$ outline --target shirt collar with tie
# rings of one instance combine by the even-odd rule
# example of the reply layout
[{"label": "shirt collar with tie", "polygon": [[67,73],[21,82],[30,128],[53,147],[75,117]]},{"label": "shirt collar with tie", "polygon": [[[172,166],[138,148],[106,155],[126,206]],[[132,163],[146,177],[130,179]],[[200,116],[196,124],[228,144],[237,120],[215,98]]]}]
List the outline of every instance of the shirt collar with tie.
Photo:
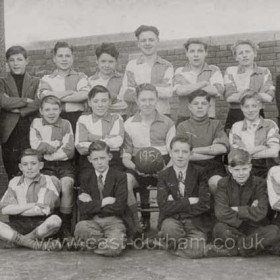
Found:
[{"label": "shirt collar with tie", "polygon": [[102,173],[101,173],[95,170],[95,173],[97,177],[98,179],[101,174],[102,176],[102,181],[104,185],[106,178],[109,168],[108,168]]}]

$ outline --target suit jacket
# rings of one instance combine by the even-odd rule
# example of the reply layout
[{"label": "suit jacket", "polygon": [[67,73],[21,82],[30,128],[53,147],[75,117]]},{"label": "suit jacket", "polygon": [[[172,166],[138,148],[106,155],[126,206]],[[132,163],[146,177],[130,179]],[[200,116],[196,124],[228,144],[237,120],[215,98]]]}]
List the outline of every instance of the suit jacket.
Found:
[{"label": "suit jacket", "polygon": [[[185,178],[185,192],[183,198],[180,194],[179,189],[179,182],[177,178],[175,170],[171,166],[160,173],[157,188],[158,186],[158,194],[157,199],[160,211],[159,218],[159,227],[164,219],[170,217],[176,219],[191,219],[194,225],[200,230],[206,233],[210,231],[211,227],[210,208],[210,195],[205,172],[200,168],[195,166],[191,163],[189,163]],[[198,197],[199,199],[198,203],[190,205],[189,197]],[[169,195],[172,195],[173,201],[167,200]]]},{"label": "suit jacket", "polygon": [[85,193],[91,196],[92,201],[88,202],[83,202],[78,199],[78,205],[80,212],[80,216],[81,220],[91,220],[96,214],[100,217],[115,216],[122,218],[128,230],[128,234],[134,234],[135,230],[132,214],[127,204],[127,198],[128,194],[127,185],[127,178],[126,173],[110,168],[109,169],[104,183],[103,198],[110,197],[115,197],[117,201],[113,204],[107,205],[105,207],[101,207],[102,201],[100,198],[100,195],[97,182],[97,177],[94,168],[89,169],[84,178],[81,179],[81,182],[79,194]]},{"label": "suit jacket", "polygon": [[[16,84],[14,79],[9,72],[6,77],[0,79],[0,102],[1,106],[0,119],[1,119],[0,126],[0,142],[1,144],[6,142],[16,125],[20,117],[28,117],[37,112],[38,111],[39,103],[37,96],[37,91],[39,83],[39,78],[31,76],[26,72],[24,77],[22,91],[22,97],[19,95]],[[14,109],[18,109],[21,113],[14,113],[10,112]],[[27,98],[33,99],[35,101],[31,103],[27,102]],[[31,118],[30,121],[31,124]]]},{"label": "suit jacket", "polygon": [[[242,186],[237,183],[230,174],[220,180],[218,183],[218,187],[217,191],[215,195],[215,214],[219,222],[225,223],[233,227],[238,228],[244,222],[249,224],[255,227],[265,225],[269,222],[266,217],[268,209],[268,201],[267,192],[266,181],[260,177],[250,176],[246,183]],[[256,207],[252,206],[253,201],[258,200],[258,204]],[[231,207],[238,207],[238,212],[231,209]]]}]

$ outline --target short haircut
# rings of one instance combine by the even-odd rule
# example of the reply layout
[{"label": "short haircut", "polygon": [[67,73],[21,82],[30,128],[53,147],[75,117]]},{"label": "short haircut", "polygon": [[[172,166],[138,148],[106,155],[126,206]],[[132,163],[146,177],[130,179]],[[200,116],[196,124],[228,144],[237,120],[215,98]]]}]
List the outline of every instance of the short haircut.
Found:
[{"label": "short haircut", "polygon": [[68,43],[64,41],[58,41],[55,45],[53,51],[55,56],[56,54],[58,50],[58,49],[62,48],[66,48],[70,49],[73,54],[73,49],[72,45],[71,45]]},{"label": "short haircut", "polygon": [[241,106],[243,106],[245,103],[245,101],[252,98],[255,99],[261,103],[261,99],[258,94],[258,93],[250,89],[248,89],[244,91],[241,95],[239,99],[240,101]]},{"label": "short haircut", "polygon": [[205,51],[209,50],[208,49],[208,44],[204,41],[200,39],[193,38],[189,38],[191,39],[188,39],[184,45],[184,46],[186,50],[187,51],[188,51],[189,45],[192,44],[200,44],[204,46]]},{"label": "short haircut", "polygon": [[29,156],[33,156],[37,157],[39,162],[42,162],[43,161],[43,157],[41,153],[38,151],[34,149],[29,148],[24,150],[23,150],[20,155],[19,160],[20,163],[22,161],[20,160],[24,157]]},{"label": "short haircut", "polygon": [[137,98],[138,98],[141,92],[144,91],[151,91],[155,93],[158,98],[158,92],[155,86],[149,83],[144,83],[139,85],[136,88],[136,94]]},{"label": "short haircut", "polygon": [[22,54],[26,60],[27,58],[27,51],[22,46],[16,45],[18,46],[13,46],[11,47],[7,50],[5,55],[7,60],[13,55],[18,54]]},{"label": "short haircut", "polygon": [[252,41],[247,39],[248,40],[239,40],[234,43],[231,48],[233,55],[234,57],[236,54],[236,50],[239,45],[245,45],[243,44],[251,46],[255,53],[256,52],[257,52],[259,47],[258,46],[258,45],[253,42]]},{"label": "short haircut", "polygon": [[88,150],[89,156],[92,152],[97,151],[105,151],[109,154],[110,153],[110,149],[108,145],[103,141],[99,140],[95,140],[97,141],[92,142],[89,147]]},{"label": "short haircut", "polygon": [[96,85],[98,86],[95,86],[89,91],[88,96],[88,100],[90,100],[96,96],[96,94],[101,93],[107,93],[109,97],[109,99],[111,99],[111,95],[108,89],[105,87],[101,85]]},{"label": "short haircut", "polygon": [[154,33],[158,38],[159,34],[159,30],[154,26],[140,25],[142,26],[140,26],[136,29],[134,33],[137,38],[139,39],[140,34],[143,32],[150,31]]},{"label": "short haircut", "polygon": [[232,149],[228,155],[228,160],[229,166],[234,167],[238,166],[239,165],[243,165],[250,164],[251,162],[251,158],[249,152],[248,152],[243,149],[235,148],[236,149]]},{"label": "short haircut", "polygon": [[59,107],[60,109],[62,105],[60,99],[53,95],[48,95],[50,96],[45,96],[40,102],[40,108],[43,108],[43,105],[47,103],[50,104],[57,104]]},{"label": "short haircut", "polygon": [[206,97],[206,99],[209,103],[210,102],[210,98],[211,98],[209,94],[205,91],[203,89],[199,89],[194,91],[190,94],[189,94],[187,98],[189,103],[191,103],[195,98],[199,96],[202,97]]},{"label": "short haircut", "polygon": [[95,52],[98,60],[103,53],[104,53],[108,54],[113,57],[117,60],[119,55],[119,53],[116,47],[113,43],[103,43],[97,47]]},{"label": "short haircut", "polygon": [[185,143],[189,145],[190,151],[193,149],[191,142],[189,138],[190,137],[180,135],[173,137],[173,138],[170,143],[170,149],[172,150],[173,147],[176,142]]}]

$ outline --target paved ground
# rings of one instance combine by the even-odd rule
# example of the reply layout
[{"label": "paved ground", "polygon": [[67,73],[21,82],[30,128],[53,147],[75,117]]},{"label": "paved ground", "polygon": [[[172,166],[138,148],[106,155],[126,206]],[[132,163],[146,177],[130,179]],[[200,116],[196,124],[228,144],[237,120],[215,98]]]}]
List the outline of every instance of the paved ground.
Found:
[{"label": "paved ground", "polygon": [[[246,259],[238,257],[230,258],[219,258],[192,260],[178,258],[164,251],[156,250],[126,250],[123,255],[117,258],[106,258],[87,252],[42,252],[23,249],[0,249],[0,280],[90,280],[94,279],[101,280],[193,280],[259,280],[257,279],[265,280],[280,279],[280,258],[272,256],[262,256]],[[152,225],[153,229],[150,235],[155,234],[157,218],[157,214],[152,214]],[[0,220],[5,221],[5,217],[0,215]]]},{"label": "paved ground", "polygon": [[277,257],[257,257],[250,259],[245,259],[237,257],[233,258],[202,259],[198,260],[188,260],[174,257],[163,251],[155,251],[141,250],[143,251],[130,250],[126,251],[121,257],[115,258],[106,258],[93,255],[87,252],[36,252],[23,249],[11,250],[0,250],[0,280],[75,280],[79,279],[86,280],[92,279],[105,280],[168,280],[190,280],[194,279],[198,280],[213,279],[234,280],[241,279],[247,280],[252,279],[256,280],[261,279],[279,279],[279,263],[280,259]]}]

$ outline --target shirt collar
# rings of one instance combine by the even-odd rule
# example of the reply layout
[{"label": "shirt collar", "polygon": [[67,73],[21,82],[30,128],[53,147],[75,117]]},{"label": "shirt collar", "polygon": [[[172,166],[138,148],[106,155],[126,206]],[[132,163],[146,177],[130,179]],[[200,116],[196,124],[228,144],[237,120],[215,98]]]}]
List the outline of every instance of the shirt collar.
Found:
[{"label": "shirt collar", "polygon": [[[260,68],[258,67],[256,63],[254,63],[253,68],[253,73],[251,74],[261,74],[262,72]],[[238,65],[237,74],[241,74],[245,73],[245,67]]]},{"label": "shirt collar", "polygon": [[[155,61],[155,63],[163,64],[165,65],[167,63],[164,59],[157,55]],[[145,61],[144,55],[141,55],[137,58],[136,63],[137,64],[143,64]]]},{"label": "shirt collar", "polygon": [[[59,73],[58,69],[55,69],[52,74],[49,75],[50,78],[55,78],[56,76],[60,76]],[[72,69],[71,68],[66,76],[75,75],[78,73]]]},{"label": "shirt collar", "polygon": [[43,117],[42,120],[42,124],[43,126],[48,125],[56,126],[57,127],[61,127],[62,121],[63,120],[59,117],[56,122],[51,124],[47,122]]},{"label": "shirt collar", "polygon": [[92,114],[91,114],[93,122],[96,122],[101,119],[109,123],[110,123],[112,119],[112,115],[111,114],[107,112],[102,118],[100,118]]},{"label": "shirt collar", "polygon": [[[164,122],[164,116],[162,115],[156,110],[156,113],[154,122]],[[142,120],[142,118],[139,110],[134,116],[132,122],[141,122]]]},{"label": "shirt collar", "polygon": [[180,171],[181,171],[183,175],[183,179],[185,179],[187,170],[187,167],[186,167],[182,169],[179,168],[173,165],[173,167],[177,177],[177,179]]},{"label": "shirt collar", "polygon": [[[42,175],[40,173],[32,180],[32,184],[33,182],[37,182],[36,183],[40,181]],[[21,175],[17,185],[20,185],[24,183],[24,177],[25,176]]]},{"label": "shirt collar", "polygon": [[98,179],[101,174],[103,176],[102,181],[103,179],[103,184],[105,182],[107,174],[109,170],[109,166],[103,173],[101,173],[95,170],[95,173]]},{"label": "shirt collar", "polygon": [[[89,76],[89,80],[96,80],[100,79],[100,72],[98,69],[97,72],[90,77]],[[114,73],[112,77],[110,78],[114,77],[117,78],[122,77],[122,74],[116,71],[114,71]]]},{"label": "shirt collar", "polygon": [[[200,73],[201,73],[205,71],[212,71],[208,64],[205,62],[204,63]],[[190,63],[188,63],[184,66],[183,71],[184,72],[188,72],[192,71]]]},{"label": "shirt collar", "polygon": [[[258,129],[264,126],[264,120],[261,116],[258,121],[251,123],[252,124],[256,124],[258,125],[257,128]],[[242,129],[242,131],[246,131],[248,128],[248,123],[245,119],[243,122]]]}]

